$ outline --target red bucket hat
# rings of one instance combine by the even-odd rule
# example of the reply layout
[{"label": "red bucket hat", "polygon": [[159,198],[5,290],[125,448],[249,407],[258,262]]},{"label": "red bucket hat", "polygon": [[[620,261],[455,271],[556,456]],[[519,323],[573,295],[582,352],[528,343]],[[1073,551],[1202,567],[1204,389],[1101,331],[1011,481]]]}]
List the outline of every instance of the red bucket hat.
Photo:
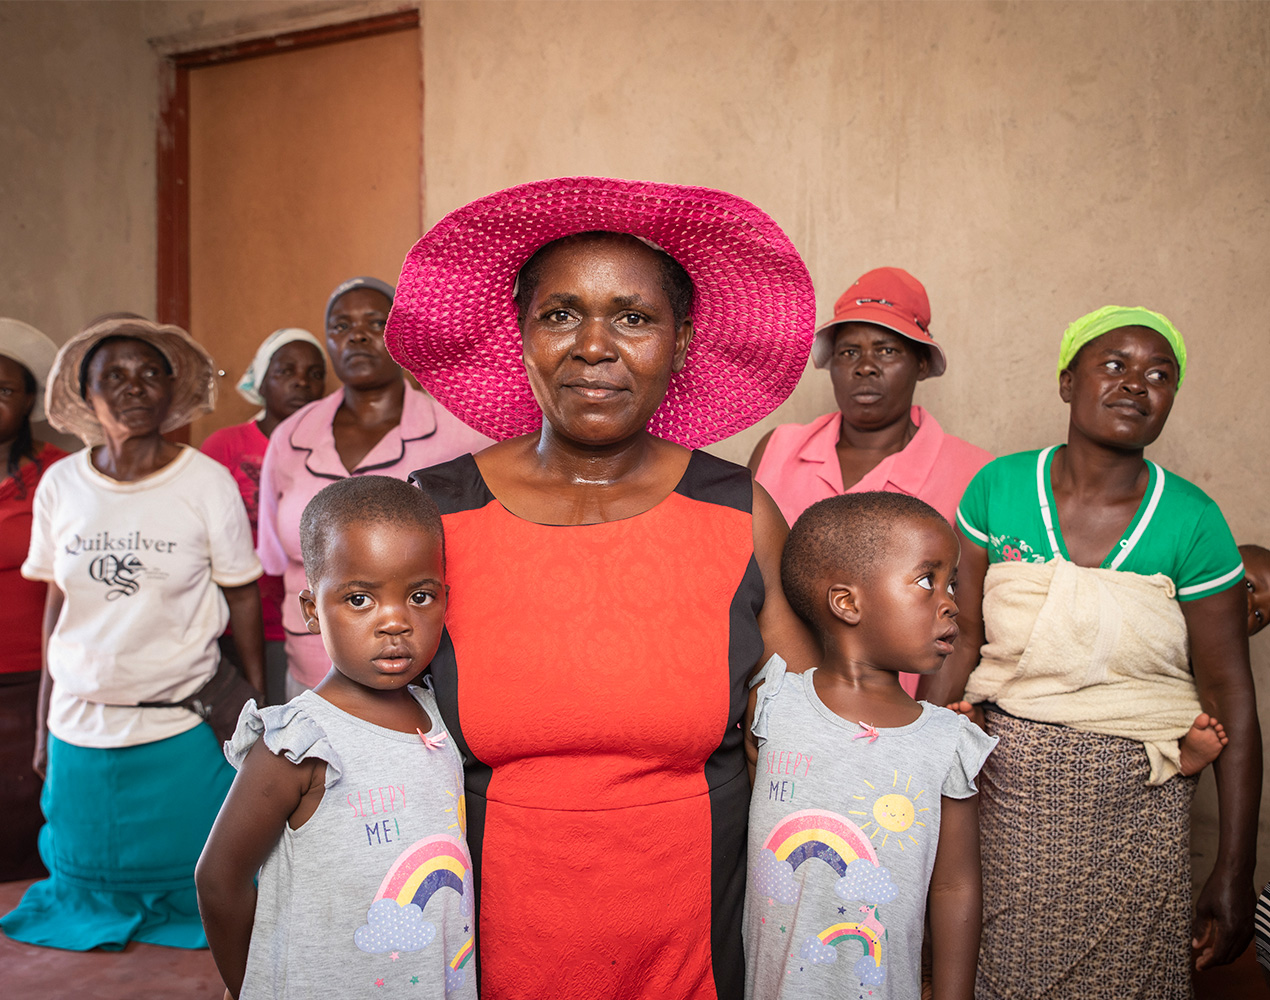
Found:
[{"label": "red bucket hat", "polygon": [[927,346],[930,351],[929,377],[942,375],[946,369],[946,356],[929,331],[931,312],[926,290],[918,280],[902,268],[885,267],[872,270],[863,275],[836,301],[833,319],[816,329],[811,358],[816,368],[826,368],[832,355],[836,326],[848,322],[863,322],[883,327]]},{"label": "red bucket hat", "polygon": [[417,242],[403,264],[385,338],[390,353],[453,415],[485,435],[499,440],[536,430],[543,419],[525,372],[513,290],[520,268],[545,244],[577,232],[606,231],[631,234],[663,250],[682,265],[694,283],[694,335],[683,369],[672,377],[664,401],[648,423],[649,432],[692,448],[712,444],[755,424],[792,393],[805,366],[814,330],[814,289],[800,254],[775,222],[754,205],[734,195],[708,188],[591,177],[541,180],[491,194],[448,214]]}]

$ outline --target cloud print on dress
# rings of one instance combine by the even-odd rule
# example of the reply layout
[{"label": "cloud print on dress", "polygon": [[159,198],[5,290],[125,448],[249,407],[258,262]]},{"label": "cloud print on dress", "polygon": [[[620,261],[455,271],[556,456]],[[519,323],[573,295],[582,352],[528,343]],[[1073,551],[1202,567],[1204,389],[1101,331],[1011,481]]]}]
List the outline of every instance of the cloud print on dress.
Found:
[{"label": "cloud print on dress", "polygon": [[464,985],[466,977],[466,969],[453,969],[447,968],[445,975],[445,992],[448,994],[458,990]]},{"label": "cloud print on dress", "polygon": [[[864,955],[856,961],[853,970],[860,982],[865,985],[879,985],[885,982],[886,976],[886,971],[884,967],[878,966],[870,956]],[[819,940],[814,938],[811,940]]]},{"label": "cloud print on dress", "polygon": [[812,965],[831,964],[837,961],[837,952],[836,948],[821,941],[818,936],[814,935],[805,939],[800,949],[799,956]]},{"label": "cloud print on dress", "polygon": [[413,902],[401,907],[394,899],[381,899],[374,902],[367,912],[367,923],[358,928],[355,934],[355,944],[359,950],[373,954],[379,954],[391,951],[418,951],[426,947],[436,936],[436,925],[424,920],[421,908]]},{"label": "cloud print on dress", "polygon": [[796,903],[799,897],[799,889],[795,880],[792,866],[786,861],[779,860],[773,851],[765,849],[759,852],[758,856],[752,867],[751,878],[755,893],[760,896],[769,897],[780,903]]},{"label": "cloud print on dress", "polygon": [[858,900],[875,904],[887,903],[895,899],[898,894],[898,890],[885,867],[877,866],[866,860],[856,860],[848,865],[845,875],[836,882],[834,890],[839,897],[845,900]]}]

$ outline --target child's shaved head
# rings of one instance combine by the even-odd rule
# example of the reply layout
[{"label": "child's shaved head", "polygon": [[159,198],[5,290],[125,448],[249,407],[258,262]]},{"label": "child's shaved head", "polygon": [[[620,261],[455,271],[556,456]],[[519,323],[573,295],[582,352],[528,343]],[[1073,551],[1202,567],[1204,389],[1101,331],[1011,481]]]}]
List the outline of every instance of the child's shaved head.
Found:
[{"label": "child's shaved head", "polygon": [[947,526],[947,522],[934,508],[917,498],[900,493],[877,491],[844,494],[814,503],[797,519],[786,541],[781,562],[781,580],[786,597],[794,610],[818,635],[821,631],[827,591],[824,585],[829,578],[852,576],[856,581],[867,580],[886,553],[887,543],[895,527],[903,521],[932,520]]},{"label": "child's shaved head", "polygon": [[440,513],[433,499],[422,490],[404,481],[384,476],[356,476],[339,480],[321,490],[305,507],[300,521],[301,551],[307,578],[311,586],[321,577],[328,545],[339,538],[342,529],[349,524],[385,523],[412,525],[440,540],[444,555],[444,532]]}]

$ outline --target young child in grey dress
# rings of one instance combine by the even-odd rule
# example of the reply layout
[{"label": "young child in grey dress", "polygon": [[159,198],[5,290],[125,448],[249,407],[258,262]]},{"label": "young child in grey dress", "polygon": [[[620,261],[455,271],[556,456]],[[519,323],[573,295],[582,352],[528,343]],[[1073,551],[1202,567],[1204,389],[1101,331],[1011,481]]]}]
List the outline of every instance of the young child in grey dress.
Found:
[{"label": "young child in grey dress", "polygon": [[298,595],[309,631],[321,634],[333,666],[319,685],[280,707],[246,705],[225,754],[238,771],[195,872],[200,909],[213,955],[232,998],[384,997],[390,993],[434,1000],[475,999],[471,860],[466,846],[462,764],[449,739],[430,688],[409,686],[435,655],[443,629],[447,597],[442,521],[433,500],[413,486],[387,477],[363,476],[336,481],[309,502],[300,523],[308,588]]},{"label": "young child in grey dress", "polygon": [[995,742],[961,714],[913,700],[900,685],[898,673],[938,671],[957,637],[955,589],[959,544],[948,522],[926,503],[900,493],[863,493],[834,497],[809,507],[792,528],[782,557],[782,585],[793,608],[821,638],[825,654],[819,666],[800,675],[787,673],[782,659],[773,656],[752,682],[747,743],[753,780],[744,925],[747,971],[746,997],[752,1000],[827,998],[838,1000],[918,1000],[921,993],[921,947],[929,894],[934,997],[971,1000],[982,920],[976,776]]}]

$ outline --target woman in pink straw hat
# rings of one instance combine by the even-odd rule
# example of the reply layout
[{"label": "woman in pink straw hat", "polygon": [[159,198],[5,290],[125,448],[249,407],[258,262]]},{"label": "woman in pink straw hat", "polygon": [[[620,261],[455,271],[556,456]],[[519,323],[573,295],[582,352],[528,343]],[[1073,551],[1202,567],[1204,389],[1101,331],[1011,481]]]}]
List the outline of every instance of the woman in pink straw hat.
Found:
[{"label": "woman in pink straw hat", "polygon": [[467,763],[466,818],[476,887],[478,972],[483,997],[733,998],[743,995],[742,914],[749,787],[741,730],[748,675],[774,651],[809,664],[811,642],[780,591],[779,556],[787,529],[777,507],[744,469],[695,450],[751,425],[789,396],[805,364],[814,322],[813,290],[799,254],[770,217],[740,198],[709,189],[595,178],[567,178],[531,183],[480,199],[443,219],[407,256],[387,334],[390,351],[452,412],[499,443],[413,477],[438,501],[445,522],[450,599],[446,635],[431,669],[443,716]]},{"label": "woman in pink straw hat", "polygon": [[[791,525],[811,503],[844,493],[886,490],[915,496],[933,506],[952,524],[958,501],[972,477],[994,457],[988,452],[944,431],[932,415],[913,401],[917,382],[945,373],[945,353],[930,333],[931,311],[925,287],[900,267],[881,267],[865,273],[838,298],[832,319],[817,330],[811,353],[815,367],[829,370],[838,410],[805,425],[781,424],[761,439],[748,464],[758,481],[768,490]],[[901,681],[910,695],[916,693],[917,675],[904,674]]]}]

